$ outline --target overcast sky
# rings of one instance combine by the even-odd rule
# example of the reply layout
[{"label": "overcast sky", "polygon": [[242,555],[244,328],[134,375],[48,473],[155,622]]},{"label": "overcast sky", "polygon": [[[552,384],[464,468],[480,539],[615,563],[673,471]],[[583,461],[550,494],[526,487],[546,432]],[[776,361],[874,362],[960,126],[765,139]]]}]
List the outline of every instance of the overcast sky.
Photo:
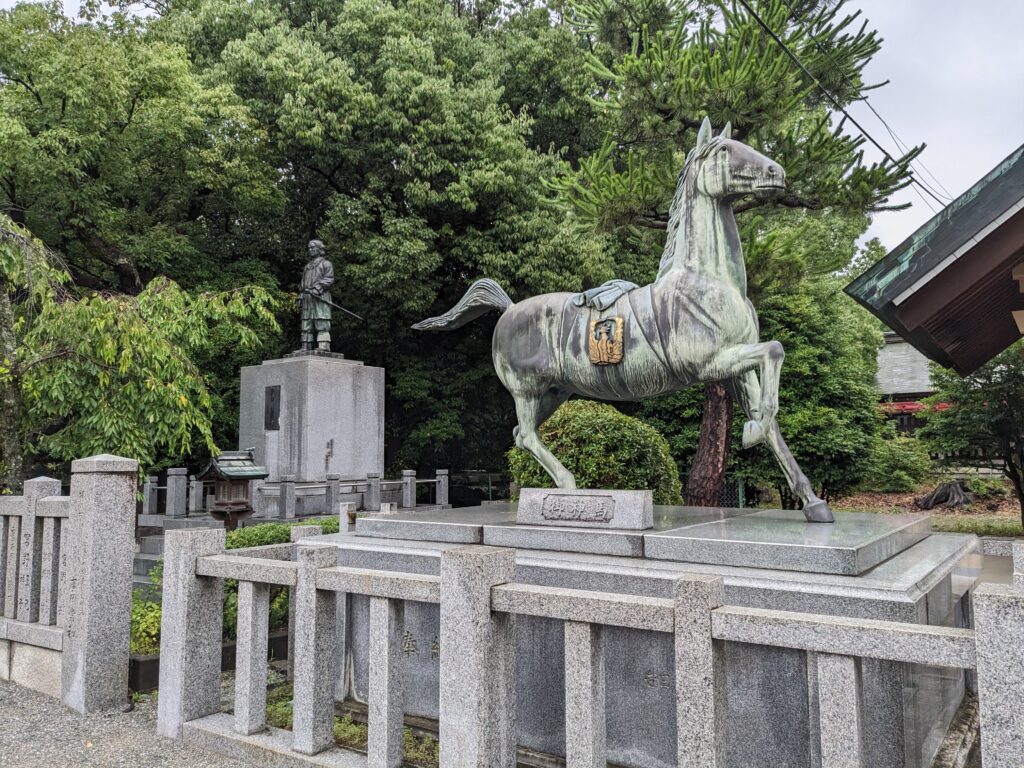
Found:
[{"label": "overcast sky", "polygon": [[[882,49],[866,70],[866,82],[891,81],[884,87],[870,93],[870,102],[903,141],[911,145],[928,144],[921,160],[955,198],[1024,142],[1024,41],[1020,38],[1024,23],[1024,2],[1016,0],[851,0],[847,7],[860,9],[884,39]],[[889,250],[897,245],[933,215],[921,198],[908,188],[894,199],[914,204],[909,210],[876,215],[870,233],[878,236]],[[850,113],[892,154],[895,145],[885,129],[864,105],[855,105]],[[922,178],[936,186],[924,173]]]},{"label": "overcast sky", "polygon": [[[928,144],[921,160],[955,198],[1024,141],[1024,39],[1024,1],[1013,0],[849,0],[848,10],[860,9],[884,39],[882,49],[866,70],[866,82],[891,81],[885,87],[871,92],[870,102],[896,133],[908,145]],[[932,212],[916,193],[909,189],[900,193],[894,200],[914,203],[910,210],[877,214],[869,234],[878,236],[888,249],[897,245],[931,217]],[[891,154],[897,152],[893,139],[866,107],[857,103],[850,112]],[[63,0],[68,12],[77,12],[79,0]],[[16,0],[0,0],[0,8],[11,7]],[[866,152],[869,157],[879,156],[870,146]],[[922,172],[922,178],[935,187],[935,183]]]}]

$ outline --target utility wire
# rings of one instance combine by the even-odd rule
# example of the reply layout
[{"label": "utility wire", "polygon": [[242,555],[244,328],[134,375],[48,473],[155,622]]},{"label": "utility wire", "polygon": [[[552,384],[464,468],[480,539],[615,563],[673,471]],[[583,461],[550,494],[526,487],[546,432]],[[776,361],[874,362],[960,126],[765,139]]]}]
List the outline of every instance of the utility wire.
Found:
[{"label": "utility wire", "polygon": [[[884,147],[870,135],[867,131],[846,109],[816,78],[782,40],[749,4],[746,0],[736,0],[769,35],[775,42],[798,67],[818,88],[832,103],[861,133],[868,140],[881,152],[886,159],[895,165],[896,161]],[[911,182],[918,185],[944,208],[946,203],[918,180],[912,172]],[[933,212],[936,210],[929,205]]]},{"label": "utility wire", "polygon": [[[921,180],[922,184],[927,186],[936,194],[952,202],[953,197],[949,191],[929,168],[925,165],[924,161],[919,158],[911,162],[911,167],[917,170],[920,165],[920,170],[934,181],[941,193],[929,184]],[[909,152],[909,146],[897,135],[895,131],[865,96],[860,99],[884,127],[894,142],[899,151],[905,153]],[[855,86],[846,74],[817,37],[808,32],[808,36],[822,55],[833,65],[840,76],[849,86]],[[806,23],[806,15],[799,18],[795,10],[788,0],[782,0],[783,5],[787,8],[794,19]]]}]

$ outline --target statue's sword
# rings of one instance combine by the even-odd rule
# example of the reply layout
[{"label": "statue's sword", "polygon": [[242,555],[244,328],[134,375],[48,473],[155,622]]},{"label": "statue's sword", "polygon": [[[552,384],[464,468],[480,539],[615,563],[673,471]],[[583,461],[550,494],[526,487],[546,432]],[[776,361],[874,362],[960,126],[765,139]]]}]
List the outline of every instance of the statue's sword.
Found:
[{"label": "statue's sword", "polygon": [[353,312],[335,303],[331,300],[322,296],[313,293],[307,290],[302,290],[299,294],[307,294],[312,296],[316,299],[325,303],[334,308],[344,312],[352,316],[361,321],[365,322],[365,319]]}]

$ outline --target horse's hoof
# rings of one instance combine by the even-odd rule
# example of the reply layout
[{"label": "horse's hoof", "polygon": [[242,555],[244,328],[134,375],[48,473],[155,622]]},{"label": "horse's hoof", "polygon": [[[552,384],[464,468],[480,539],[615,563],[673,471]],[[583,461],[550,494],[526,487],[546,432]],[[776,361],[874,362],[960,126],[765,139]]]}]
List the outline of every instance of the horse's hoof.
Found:
[{"label": "horse's hoof", "polygon": [[764,431],[760,423],[753,420],[745,422],[743,431],[742,442],[743,448],[750,448],[759,444],[764,440]]},{"label": "horse's hoof", "polygon": [[816,501],[804,506],[803,511],[808,522],[826,523],[830,523],[834,522],[834,516],[826,501],[820,499]]}]

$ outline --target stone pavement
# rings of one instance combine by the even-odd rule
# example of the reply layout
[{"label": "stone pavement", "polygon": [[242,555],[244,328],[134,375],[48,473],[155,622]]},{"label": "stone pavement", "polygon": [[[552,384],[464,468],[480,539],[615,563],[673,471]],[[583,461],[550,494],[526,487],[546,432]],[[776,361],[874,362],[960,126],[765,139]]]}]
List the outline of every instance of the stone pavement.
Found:
[{"label": "stone pavement", "polygon": [[0,682],[0,765],[9,768],[243,768],[243,762],[156,736],[156,699],[152,696],[144,696],[130,713],[81,716],[53,699],[7,682]]}]

